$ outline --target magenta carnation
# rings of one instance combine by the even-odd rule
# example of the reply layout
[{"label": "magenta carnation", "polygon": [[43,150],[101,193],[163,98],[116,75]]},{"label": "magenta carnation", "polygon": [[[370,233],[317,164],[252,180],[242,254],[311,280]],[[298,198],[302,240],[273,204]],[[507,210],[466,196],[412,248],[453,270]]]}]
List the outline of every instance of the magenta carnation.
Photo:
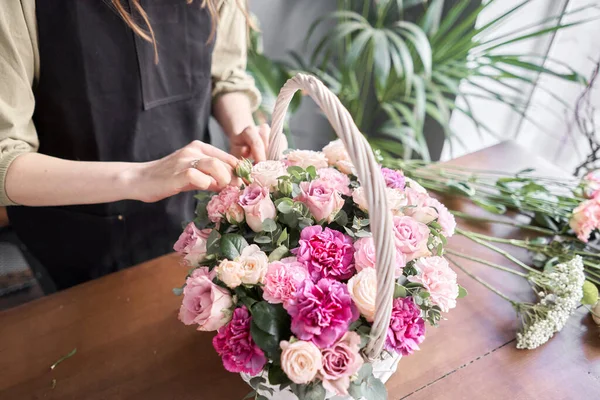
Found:
[{"label": "magenta carnation", "polygon": [[263,368],[267,361],[263,352],[254,342],[250,333],[251,317],[249,312],[245,306],[234,310],[232,319],[228,324],[218,330],[217,334],[213,339],[213,346],[217,352],[222,358],[225,369],[231,372],[238,373],[243,372],[252,375],[258,374]]},{"label": "magenta carnation", "polygon": [[387,187],[397,189],[404,190],[406,182],[404,176],[401,172],[387,168],[381,168],[381,171],[387,186]]},{"label": "magenta carnation", "polygon": [[298,248],[292,251],[297,255],[298,261],[306,265],[313,281],[317,281],[322,278],[330,278],[338,280],[346,280],[355,274],[353,242],[350,237],[338,231],[327,228],[324,229],[318,225],[306,227],[302,230]]},{"label": "magenta carnation", "polygon": [[425,337],[425,326],[423,318],[420,317],[421,312],[410,297],[404,298],[401,297],[394,300],[392,313],[387,335],[385,346],[386,350],[396,352],[405,356],[412,354],[415,350],[419,350],[419,344],[422,343]]},{"label": "magenta carnation", "polygon": [[359,318],[359,313],[352,301],[346,285],[331,279],[321,279],[318,283],[314,283],[309,280],[305,281],[297,290],[296,299],[289,304],[287,310],[292,317],[291,330],[299,339],[312,342],[320,348],[326,348],[332,345],[347,332],[350,324]]}]

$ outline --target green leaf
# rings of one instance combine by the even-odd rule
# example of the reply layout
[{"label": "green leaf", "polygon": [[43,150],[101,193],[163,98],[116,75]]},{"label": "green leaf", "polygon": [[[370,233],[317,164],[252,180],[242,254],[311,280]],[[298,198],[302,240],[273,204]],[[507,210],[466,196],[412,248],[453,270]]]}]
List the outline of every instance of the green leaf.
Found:
[{"label": "green leaf", "polygon": [[232,260],[240,256],[244,248],[248,246],[248,244],[244,237],[238,234],[230,234],[232,233],[221,236],[220,245],[221,254],[227,259]]},{"label": "green leaf", "polygon": [[279,199],[275,201],[275,204],[277,208],[280,212],[284,214],[288,214],[292,212],[293,210],[294,203],[292,199],[286,197],[286,198]]},{"label": "green leaf", "polygon": [[174,295],[179,296],[181,296],[183,293],[183,288],[177,287],[178,288],[173,288],[172,290],[174,294]]},{"label": "green leaf", "polygon": [[289,250],[286,246],[282,245],[280,246],[274,250],[273,250],[269,256],[269,262],[272,262],[281,260],[284,256],[288,254]]},{"label": "green leaf", "polygon": [[289,384],[291,381],[285,373],[280,366],[274,365],[270,365],[268,372],[268,380],[271,385],[276,385]]},{"label": "green leaf", "polygon": [[260,329],[272,335],[277,335],[284,331],[286,326],[289,326],[290,322],[290,317],[281,304],[271,304],[265,301],[261,301],[252,306],[252,316],[253,320]]},{"label": "green leaf", "polygon": [[262,226],[264,232],[268,232],[269,233],[273,232],[277,229],[277,225],[273,219],[268,218],[263,221]]},{"label": "green leaf", "polygon": [[360,383],[352,382],[351,382],[349,387],[348,390],[349,395],[355,400],[359,400],[363,399],[362,387]]},{"label": "green leaf", "polygon": [[362,390],[365,400],[382,400],[387,399],[387,391],[382,381],[374,376],[370,376],[362,385]]},{"label": "green leaf", "polygon": [[207,254],[216,254],[218,253],[220,249],[220,245],[219,240],[220,242],[221,237],[220,233],[215,229],[213,229],[210,233],[207,239]]},{"label": "green leaf", "polygon": [[[268,400],[270,399],[265,396],[258,394],[257,395],[255,399],[256,400]],[[263,388],[262,388],[263,390],[265,389]]]},{"label": "green leaf", "polygon": [[373,369],[372,364],[368,363],[364,363],[360,370],[358,372],[357,377],[357,381],[360,382],[364,381],[364,380],[373,375]]},{"label": "green leaf", "polygon": [[430,297],[430,293],[426,291],[421,291],[417,294],[423,299],[426,299]]},{"label": "green leaf", "polygon": [[249,384],[253,389],[257,389],[259,384],[260,384],[266,381],[265,380],[262,376],[257,376],[250,379]]},{"label": "green leaf", "polygon": [[394,298],[398,298],[400,297],[405,298],[407,295],[407,291],[405,287],[401,285],[397,284],[395,284],[394,294]]},{"label": "green leaf", "polygon": [[306,168],[306,171],[309,175],[311,179],[315,179],[317,176],[317,172],[315,167],[311,165]]},{"label": "green leaf", "polygon": [[287,228],[284,228],[281,233],[277,239],[276,244],[280,246],[283,243],[287,240],[289,236],[288,235]]},{"label": "green leaf", "polygon": [[450,180],[447,183],[448,188],[449,186],[450,191],[460,195],[465,195],[463,196],[471,197],[476,194],[475,190],[472,186],[465,182],[462,182]]},{"label": "green leaf", "polygon": [[320,382],[307,385],[299,385],[295,384],[291,385],[292,390],[297,396],[300,400],[325,400],[326,395],[326,391]]},{"label": "green leaf", "polygon": [[502,214],[506,213],[507,209],[505,205],[499,203],[495,203],[485,198],[481,198],[479,199],[473,198],[472,201],[477,205],[487,211],[496,214]]},{"label": "green leaf", "polygon": [[257,394],[258,393],[254,390],[252,391],[245,396],[244,397],[242,400],[246,400],[254,398]]},{"label": "green leaf", "polygon": [[348,217],[347,213],[343,210],[339,210],[335,217],[334,221],[340,225],[341,226],[346,226],[348,223]]},{"label": "green leaf", "polygon": [[253,319],[251,324],[250,331],[253,340],[259,348],[263,350],[270,359],[277,359],[281,351],[279,347],[279,342],[278,338],[260,329]]},{"label": "green leaf", "polygon": [[468,293],[466,289],[463,287],[459,285],[459,290],[458,297],[456,298],[461,298],[466,297]]},{"label": "green leaf", "polygon": [[258,236],[254,237],[253,241],[256,243],[261,244],[268,244],[272,242],[272,240],[269,236],[261,235],[263,236]]}]

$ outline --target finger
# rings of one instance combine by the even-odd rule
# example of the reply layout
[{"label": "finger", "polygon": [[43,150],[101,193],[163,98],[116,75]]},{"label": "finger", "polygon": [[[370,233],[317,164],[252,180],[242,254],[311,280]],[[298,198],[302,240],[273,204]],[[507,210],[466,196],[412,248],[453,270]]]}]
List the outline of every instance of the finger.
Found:
[{"label": "finger", "polygon": [[223,151],[209,144],[198,141],[194,141],[189,145],[195,148],[200,150],[203,154],[210,157],[214,157],[227,164],[235,169],[239,160],[234,156]]},{"label": "finger", "polygon": [[195,162],[195,167],[196,169],[213,178],[216,182],[217,188],[222,189],[230,184],[233,178],[233,169],[228,165],[216,158],[208,157],[203,158]]},{"label": "finger", "polygon": [[243,140],[245,144],[249,146],[253,157],[255,162],[258,162],[266,160],[266,156],[265,147],[263,142],[258,131],[257,127],[252,126],[245,129],[240,135]]},{"label": "finger", "polygon": [[214,179],[198,170],[193,168],[188,168],[177,175],[178,189],[179,191],[202,190],[213,190],[216,186],[216,182]]},{"label": "finger", "polygon": [[270,136],[270,126],[267,124],[261,124],[259,127],[259,134],[264,144],[264,149],[268,149],[269,142]]}]

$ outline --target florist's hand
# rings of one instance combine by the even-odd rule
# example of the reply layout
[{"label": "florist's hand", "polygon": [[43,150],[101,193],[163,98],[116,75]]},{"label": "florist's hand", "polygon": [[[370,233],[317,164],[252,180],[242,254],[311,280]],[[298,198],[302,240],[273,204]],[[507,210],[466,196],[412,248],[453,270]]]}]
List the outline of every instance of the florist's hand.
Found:
[{"label": "florist's hand", "polygon": [[251,158],[256,162],[265,161],[267,153],[270,132],[270,128],[268,124],[263,124],[259,126],[250,126],[246,128],[240,133],[230,137],[230,151],[233,156],[240,158]]},{"label": "florist's hand", "polygon": [[230,184],[238,185],[242,183],[235,175],[235,169],[239,160],[233,156],[208,144],[198,141],[194,141],[183,148],[159,160],[140,164],[125,174],[132,187],[134,199],[146,202],[154,202],[186,191],[199,190],[219,191]]}]

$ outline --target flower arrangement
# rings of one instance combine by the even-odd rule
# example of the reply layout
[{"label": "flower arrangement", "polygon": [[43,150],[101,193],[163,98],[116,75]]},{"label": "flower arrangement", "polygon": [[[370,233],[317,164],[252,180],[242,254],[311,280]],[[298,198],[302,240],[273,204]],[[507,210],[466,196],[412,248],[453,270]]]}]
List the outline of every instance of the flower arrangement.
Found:
[{"label": "flower arrangement", "polygon": [[[321,152],[296,150],[288,152],[282,161],[265,161],[253,165],[246,160],[235,171],[244,183],[239,187],[231,186],[216,194],[199,194],[198,219],[187,226],[174,247],[191,269],[184,286],[176,291],[184,295],[178,318],[185,324],[197,326],[199,331],[217,331],[212,343],[228,371],[243,374],[255,390],[251,396],[261,400],[285,390],[300,399],[324,399],[336,395],[369,400],[386,398],[385,386],[373,372],[374,365],[364,354],[376,312],[377,265],[375,244],[371,236],[368,206],[348,155],[339,140],[328,144]],[[393,215],[393,238],[396,250],[394,301],[382,358],[398,359],[416,352],[425,338],[425,324],[437,325],[443,314],[456,306],[456,299],[467,293],[457,284],[457,276],[443,256],[446,239],[455,232],[454,218],[442,204],[428,195],[425,189],[396,170],[381,168],[387,187],[388,206]]]}]

